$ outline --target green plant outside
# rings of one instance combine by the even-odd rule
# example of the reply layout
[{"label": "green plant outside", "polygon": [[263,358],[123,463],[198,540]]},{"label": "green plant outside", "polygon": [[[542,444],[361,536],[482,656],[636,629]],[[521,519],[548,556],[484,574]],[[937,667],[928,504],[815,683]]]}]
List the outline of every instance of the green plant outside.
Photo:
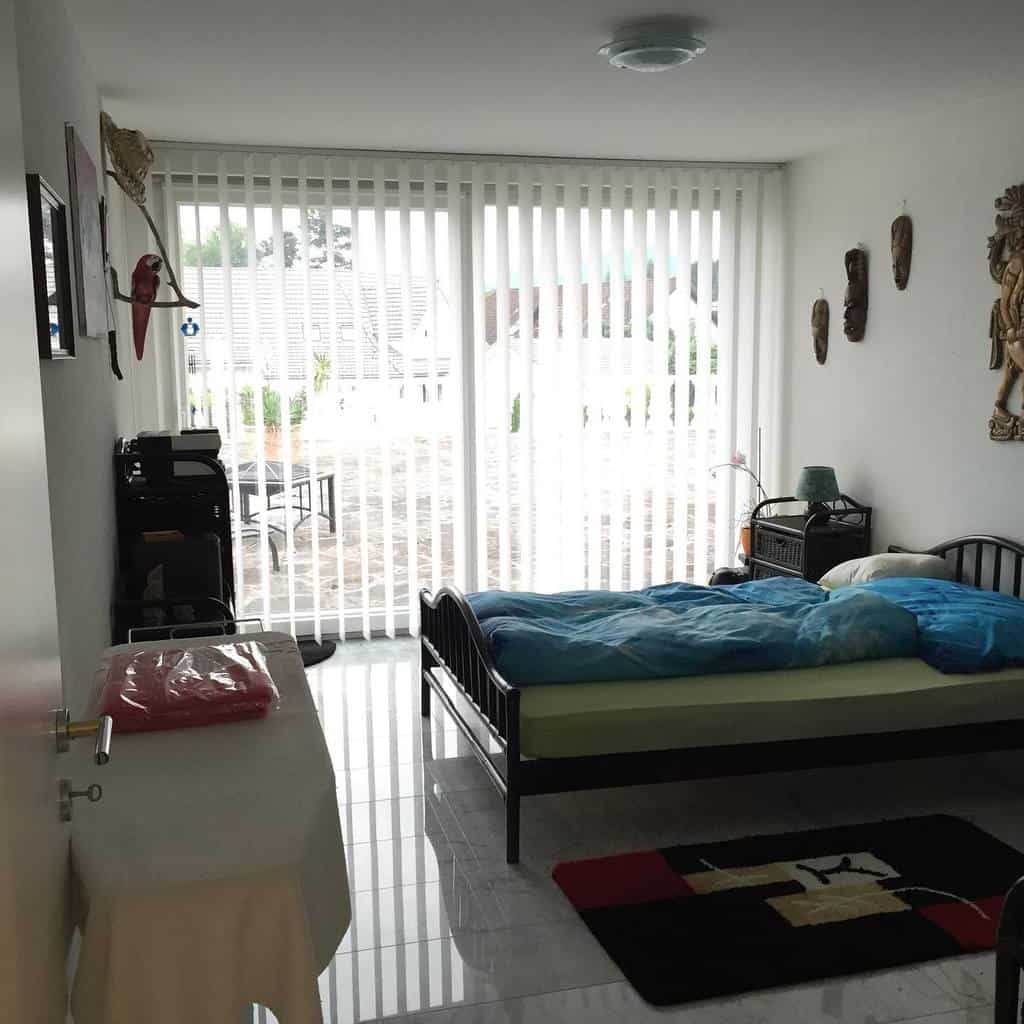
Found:
[{"label": "green plant outside", "polygon": [[[281,429],[281,392],[265,384],[262,391],[263,401],[263,421],[266,429]],[[254,392],[252,386],[246,385],[239,390],[239,403],[243,426],[254,426],[256,422],[254,403]],[[307,409],[307,398],[304,388],[291,396],[289,405],[290,409],[289,422],[291,426],[300,425],[304,419]]]},{"label": "green plant outside", "polygon": [[318,352],[313,354],[313,387],[316,394],[322,393],[326,387],[330,379],[331,371],[331,360],[329,355],[324,352]]},{"label": "green plant outside", "polygon": [[[198,397],[194,391],[189,389],[187,395],[188,408],[191,410],[198,410],[199,406],[198,401]],[[213,408],[213,391],[207,388],[206,395],[206,407],[208,410]]]}]

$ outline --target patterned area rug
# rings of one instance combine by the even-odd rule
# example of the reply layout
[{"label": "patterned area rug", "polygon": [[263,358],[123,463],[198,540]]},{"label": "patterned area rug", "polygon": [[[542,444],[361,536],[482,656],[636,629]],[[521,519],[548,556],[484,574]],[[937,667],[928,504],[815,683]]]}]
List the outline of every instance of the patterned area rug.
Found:
[{"label": "patterned area rug", "polygon": [[559,864],[552,876],[642,998],[655,1005],[669,1005],[942,958],[993,948],[1004,894],[1024,871],[1024,855],[965,821],[944,815],[669,848]]}]

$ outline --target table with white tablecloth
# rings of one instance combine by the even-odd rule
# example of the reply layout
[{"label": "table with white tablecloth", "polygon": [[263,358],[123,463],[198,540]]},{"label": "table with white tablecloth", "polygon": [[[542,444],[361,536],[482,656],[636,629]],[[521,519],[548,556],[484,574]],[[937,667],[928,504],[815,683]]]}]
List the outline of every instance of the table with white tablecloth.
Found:
[{"label": "table with white tablecloth", "polygon": [[[149,1024],[221,1024],[236,1021],[244,1007],[253,1002],[270,1008],[283,1024],[321,1024],[317,977],[333,956],[351,920],[349,893],[332,766],[294,639],[279,633],[261,633],[239,638],[260,643],[282,700],[264,719],[168,731],[114,734],[110,764],[97,768],[83,744],[76,746],[72,776],[76,784],[102,783],[103,799],[95,805],[76,801],[71,837],[72,871],[83,941],[71,998],[75,1024],[145,1021]],[[108,651],[209,645],[210,638],[119,646]]]}]

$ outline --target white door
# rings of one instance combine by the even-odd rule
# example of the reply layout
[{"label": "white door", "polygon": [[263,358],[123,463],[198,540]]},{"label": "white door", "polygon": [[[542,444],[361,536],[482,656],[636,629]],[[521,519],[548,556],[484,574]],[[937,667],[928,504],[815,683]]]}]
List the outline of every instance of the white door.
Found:
[{"label": "white door", "polygon": [[33,307],[21,121],[12,0],[0,0],[0,453],[0,1019],[21,1024],[63,1024],[65,1017],[65,953],[68,860],[67,833],[58,816],[53,710],[62,703],[39,368]]}]

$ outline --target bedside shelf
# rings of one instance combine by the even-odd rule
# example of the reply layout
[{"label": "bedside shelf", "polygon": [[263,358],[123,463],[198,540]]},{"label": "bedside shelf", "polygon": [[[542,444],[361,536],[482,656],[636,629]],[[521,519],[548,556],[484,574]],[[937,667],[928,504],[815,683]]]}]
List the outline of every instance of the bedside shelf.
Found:
[{"label": "bedside shelf", "polygon": [[757,506],[751,518],[751,553],[747,561],[753,579],[781,576],[799,577],[815,582],[828,570],[846,560],[870,554],[872,509],[842,494],[839,499],[810,514],[774,514],[777,506],[799,502],[795,497],[770,498]]}]

